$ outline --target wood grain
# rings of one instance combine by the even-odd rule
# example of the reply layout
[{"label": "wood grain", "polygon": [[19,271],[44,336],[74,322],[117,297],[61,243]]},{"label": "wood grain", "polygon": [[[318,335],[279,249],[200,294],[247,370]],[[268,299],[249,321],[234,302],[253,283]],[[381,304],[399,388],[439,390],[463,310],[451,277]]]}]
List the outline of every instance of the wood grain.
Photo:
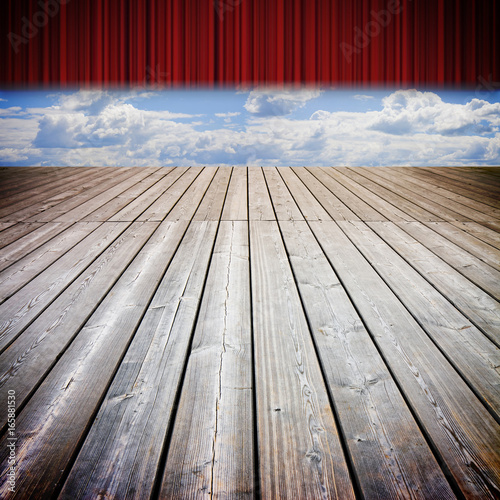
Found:
[{"label": "wood grain", "polygon": [[189,349],[192,332],[215,237],[217,226],[216,222],[193,222],[189,227],[141,322],[137,332],[117,372],[100,408],[99,412],[59,497],[68,499],[105,497],[112,498],[149,498],[154,488],[156,476],[163,473],[159,468],[165,439],[175,417],[175,402]]},{"label": "wood grain", "polygon": [[205,494],[213,497],[252,498],[254,487],[251,350],[251,321],[247,223],[239,221],[223,221],[219,230],[199,315],[171,440],[160,494],[160,498],[193,498]]},{"label": "wood grain", "polygon": [[498,424],[465,383],[394,294],[334,222],[309,222],[312,229],[359,312],[419,423],[431,442],[440,462],[445,464],[458,488],[466,498],[496,498],[500,489],[500,428]]},{"label": "wood grain", "polygon": [[262,496],[266,498],[299,498],[303,499],[326,498],[348,499],[354,496],[334,417],[298,294],[276,222],[254,221],[250,223],[251,264],[253,319],[255,342],[255,369],[257,404],[258,456]]},{"label": "wood grain", "polygon": [[310,324],[329,390],[337,410],[363,498],[415,498],[442,499],[455,497],[404,400],[350,300],[306,223],[281,222],[280,225],[294,274]]},{"label": "wood grain", "polygon": [[[168,221],[160,226],[123,275],[94,313],[80,333],[45,379],[17,419],[16,427],[19,443],[17,450],[17,465],[18,479],[13,497],[24,498],[35,494],[40,498],[51,497],[58,488],[71,459],[85,435],[88,421],[93,418],[101,400],[132,338],[155,289],[154,284],[159,282],[186,228],[186,222],[175,223]],[[0,495],[6,496],[8,487],[6,469],[3,465],[0,477]],[[6,437],[1,440],[0,463],[5,464],[8,452]],[[44,471],[44,475],[36,474],[40,470]]]}]

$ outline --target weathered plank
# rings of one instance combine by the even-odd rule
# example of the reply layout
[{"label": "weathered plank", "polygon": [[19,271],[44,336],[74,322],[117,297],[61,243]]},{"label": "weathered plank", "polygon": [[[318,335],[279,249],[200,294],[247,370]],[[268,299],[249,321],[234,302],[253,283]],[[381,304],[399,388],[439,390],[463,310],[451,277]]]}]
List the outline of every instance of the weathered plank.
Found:
[{"label": "weathered plank", "polygon": [[460,212],[464,205],[469,208],[475,210],[469,214],[475,221],[477,216],[483,220],[489,220],[482,218],[487,214],[500,214],[500,210],[488,204],[477,201],[432,182],[427,181],[422,178],[415,177],[411,175],[412,169],[397,169],[396,168],[377,168],[376,173],[380,175],[387,173],[398,174],[393,176],[397,182],[400,179],[405,181],[407,186],[411,189],[415,189],[429,196],[435,197],[442,200],[444,198],[446,204],[451,203],[458,207],[456,211]]},{"label": "weathered plank", "polygon": [[381,198],[389,202],[419,221],[439,221],[444,219],[432,211],[428,210],[431,208],[425,203],[423,203],[415,196],[406,197],[399,194],[399,189],[391,190],[372,180],[363,172],[357,169],[350,168],[346,168],[341,172],[346,176],[365,187]]},{"label": "weathered plank", "polygon": [[88,199],[76,207],[53,218],[53,222],[60,222],[82,220],[90,214],[106,205],[110,202],[115,203],[119,196],[124,194],[128,190],[142,180],[155,172],[157,167],[151,168],[137,168],[132,176],[113,186],[101,193]]},{"label": "weathered plank", "polygon": [[[12,498],[25,498],[36,495],[39,499],[53,497],[58,490],[73,457],[85,436],[88,424],[97,411],[101,400],[126,351],[142,317],[172,257],[188,223],[168,221],[160,225],[152,237],[139,253],[114,287],[112,293],[108,294],[16,419],[16,434],[18,438],[16,491]],[[6,496],[8,488],[7,464],[8,451],[6,436],[0,442],[0,495]]]},{"label": "weathered plank", "polygon": [[[398,226],[447,263],[464,276],[488,293],[497,300],[500,300],[500,272],[434,231],[422,223],[416,222],[399,224]],[[500,265],[500,259],[497,259],[497,265]]]},{"label": "weathered plank", "polygon": [[322,170],[351,192],[364,200],[375,210],[380,213],[386,218],[393,221],[398,220],[404,221],[415,220],[413,217],[399,209],[396,205],[387,201],[346,175],[347,167],[335,168],[329,167],[331,168],[322,168]]},{"label": "weathered plank", "polygon": [[252,221],[250,225],[251,270],[254,337],[255,347],[255,372],[257,407],[258,457],[262,496],[266,498],[299,498],[303,499],[324,498],[348,499],[354,496],[334,417],[298,294],[276,221]]},{"label": "weathered plank", "polygon": [[431,442],[439,461],[450,471],[450,477],[466,498],[496,498],[500,489],[500,427],[449,363],[393,293],[334,222],[313,222],[309,224],[359,312],[419,423]]},{"label": "weathered plank", "polygon": [[209,187],[217,171],[217,167],[205,167],[203,171],[196,178],[179,199],[165,219],[174,221],[181,220],[191,220]]},{"label": "weathered plank", "polygon": [[251,324],[248,241],[248,227],[245,221],[223,221],[220,226],[207,280],[172,435],[160,494],[162,498],[184,498],[189,499],[205,494],[214,497],[253,498],[253,450],[251,339]]},{"label": "weathered plank", "polygon": [[60,497],[69,499],[102,497],[115,498],[149,498],[155,485],[155,478],[162,474],[159,470],[164,442],[175,417],[175,403],[189,350],[192,333],[215,238],[217,222],[193,222],[189,227],[139,326],[138,330],[116,374],[62,491]]},{"label": "weathered plank", "polygon": [[[50,222],[78,207],[99,195],[105,195],[111,189],[135,175],[135,169],[125,169],[122,171],[109,171],[105,176],[94,179],[86,185],[83,191],[79,185],[77,194],[70,190],[47,200],[47,205],[42,205],[38,208],[38,212],[25,220],[27,221]],[[24,211],[21,211],[24,218]]]},{"label": "weathered plank", "polygon": [[0,208],[10,203],[14,203],[23,199],[32,197],[42,192],[48,191],[56,187],[63,186],[65,184],[74,180],[79,180],[93,173],[90,169],[74,167],[74,169],[62,168],[46,175],[36,174],[24,179],[11,179],[9,182],[2,178],[0,182]]},{"label": "weathered plank", "polygon": [[249,220],[275,220],[275,216],[272,204],[270,199],[266,182],[261,167],[248,167],[248,212]]},{"label": "weathered plank", "polygon": [[70,227],[72,223],[45,223],[17,240],[8,245],[0,250],[0,272],[6,268],[35,250]]},{"label": "weathered plank", "polygon": [[241,220],[248,220],[248,200],[247,177],[247,167],[234,167],[232,173],[230,182],[227,193],[221,220],[232,220],[236,221]]},{"label": "weathered plank", "polygon": [[342,224],[341,227],[354,244],[377,271],[420,325],[430,336],[453,365],[474,389],[476,393],[500,422],[500,374],[497,369],[500,364],[500,350],[441,294],[367,226],[363,223]]},{"label": "weathered plank", "polygon": [[[156,228],[158,223],[134,223],[100,256],[48,307],[44,310],[0,356],[0,397],[7,397],[9,390],[16,390],[16,405],[21,406],[38,385],[80,330],[92,313],[107,294],[140,249]],[[7,416],[5,409],[0,411],[0,428],[5,425]]]},{"label": "weathered plank", "polygon": [[425,167],[420,167],[417,169],[412,169],[412,173],[418,175],[423,176],[428,182],[431,178],[433,183],[441,181],[446,188],[451,188],[456,192],[472,199],[475,199],[482,202],[491,202],[497,205],[500,199],[500,195],[497,190],[493,190],[481,184],[476,183],[469,179],[465,179],[461,177],[450,177],[447,168],[439,168],[433,167],[429,168]]},{"label": "weathered plank", "polygon": [[297,176],[301,179],[304,184],[320,203],[324,209],[328,212],[332,220],[359,220],[359,218],[340,200],[330,191],[315,177],[307,170],[302,167],[294,167],[292,169]]},{"label": "weathered plank", "polygon": [[16,222],[12,221],[8,222],[0,222],[0,230],[2,233],[1,235],[0,233],[0,237],[3,237],[3,232],[8,228],[16,224]]},{"label": "weathered plank", "polygon": [[145,210],[142,213],[137,219],[139,221],[162,221],[172,209],[190,186],[203,170],[203,168],[195,167],[191,167],[180,176]]},{"label": "weathered plank", "polygon": [[[481,212],[475,209],[429,190],[428,186],[423,186],[407,181],[405,177],[401,176],[398,171],[382,171],[378,169],[372,169],[368,167],[356,170],[372,180],[401,194],[445,220],[451,221],[456,220],[469,221],[471,220],[482,221],[491,219],[494,215]],[[495,211],[492,208],[490,212]]]},{"label": "weathered plank", "polygon": [[[60,258],[64,258],[67,252],[98,228],[101,223],[76,223],[51,240],[47,242],[1,272],[0,273],[0,303],[2,303],[24,286],[30,283],[32,280]],[[41,293],[42,288],[38,289]]]},{"label": "weathered plank", "polygon": [[469,169],[466,167],[460,167],[456,168],[452,167],[445,168],[441,167],[441,168],[423,167],[423,170],[430,171],[431,168],[433,172],[445,177],[448,179],[455,179],[461,182],[489,189],[493,187],[500,188],[500,181],[494,176],[488,175],[481,171],[480,167]]},{"label": "weathered plank", "polygon": [[188,169],[187,167],[177,167],[172,170],[164,177],[154,185],[139,196],[110,218],[109,221],[133,221],[141,215],[146,210],[156,202]]},{"label": "weathered plank", "polygon": [[303,217],[299,209],[290,194],[286,185],[275,167],[264,167],[263,170],[271,198],[272,204],[278,220],[303,220]]},{"label": "weathered plank", "polygon": [[500,346],[500,304],[494,299],[425,247],[393,223],[371,222],[367,224],[434,286],[493,341]]},{"label": "weathered plank", "polygon": [[318,167],[309,167],[308,170],[333,193],[361,219],[365,221],[375,221],[386,220],[386,218],[379,212],[336,180],[324,170]]},{"label": "weathered plank", "polygon": [[[82,241],[27,284],[16,293],[0,305],[0,317],[3,321],[0,325],[0,350],[2,350],[52,302],[71,282],[127,228],[127,223],[107,223],[101,225]],[[99,223],[80,223],[84,225],[99,225]]]},{"label": "weathered plank", "polygon": [[221,167],[218,170],[193,217],[193,221],[212,220],[219,220],[220,218],[231,174],[231,168],[227,167]]},{"label": "weathered plank", "polygon": [[278,170],[289,190],[295,202],[299,208],[305,220],[331,220],[331,217],[307,188],[303,183],[291,169],[283,167],[281,167],[276,170]]},{"label": "weathered plank", "polygon": [[[488,231],[484,226],[476,225],[485,230],[481,233],[475,230],[472,225],[476,223],[465,223],[459,226],[446,222],[431,222],[429,223],[424,223],[425,225],[468,252],[495,269],[500,270],[500,250],[480,239],[480,235]],[[500,235],[497,234],[497,238],[500,244]]]},{"label": "weathered plank", "polygon": [[313,335],[326,379],[352,459],[354,470],[363,498],[415,498],[442,499],[455,497],[384,362],[333,270],[306,223],[280,222],[283,237]]},{"label": "weathered plank", "polygon": [[51,209],[60,204],[65,203],[70,203],[73,198],[77,196],[82,196],[88,191],[100,183],[105,183],[114,177],[126,176],[130,175],[130,169],[126,168],[117,169],[113,171],[105,168],[101,171],[95,172],[90,179],[85,179],[86,183],[78,180],[50,192],[44,193],[32,198],[25,198],[16,204],[10,205],[0,210],[0,214],[1,220],[10,220],[21,221],[29,218],[38,216],[44,212]]},{"label": "weathered plank", "polygon": [[84,221],[107,221],[115,215],[130,203],[134,201],[151,187],[155,185],[171,171],[171,168],[160,168],[138,181],[129,188],[117,195],[112,197],[109,201],[82,219]]},{"label": "weathered plank", "polygon": [[457,221],[452,223],[456,227],[462,230],[487,243],[497,249],[500,249],[500,224],[498,228],[499,231],[495,230],[495,228],[491,228],[487,227],[483,224],[479,224],[474,222],[463,222]]},{"label": "weathered plank", "polygon": [[4,248],[5,246],[9,245],[43,225],[42,223],[36,223],[13,222],[9,223],[1,223],[5,224],[4,228],[0,234],[0,248]]}]

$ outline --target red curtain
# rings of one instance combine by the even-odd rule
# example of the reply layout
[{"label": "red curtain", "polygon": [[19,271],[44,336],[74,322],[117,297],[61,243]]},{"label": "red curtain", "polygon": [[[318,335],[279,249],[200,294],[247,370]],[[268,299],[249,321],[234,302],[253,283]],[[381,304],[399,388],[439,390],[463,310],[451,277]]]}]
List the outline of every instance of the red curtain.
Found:
[{"label": "red curtain", "polygon": [[65,87],[93,85],[118,86],[157,84],[163,86],[218,86],[241,84],[308,84],[356,86],[469,86],[496,87],[500,86],[499,35],[500,9],[496,0],[144,0],[2,0],[0,24],[0,82],[3,87],[45,85]]}]

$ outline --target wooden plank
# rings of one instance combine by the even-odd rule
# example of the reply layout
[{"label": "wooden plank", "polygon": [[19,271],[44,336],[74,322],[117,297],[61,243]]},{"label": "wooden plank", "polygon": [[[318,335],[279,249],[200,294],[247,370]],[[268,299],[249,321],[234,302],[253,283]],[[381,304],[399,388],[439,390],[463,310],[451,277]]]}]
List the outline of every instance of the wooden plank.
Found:
[{"label": "wooden plank", "polygon": [[[70,286],[41,313],[5,351],[0,354],[0,394],[8,398],[8,390],[15,390],[17,407],[20,407],[36,388],[68,346],[138,252],[157,227],[158,223],[150,222],[146,223],[134,223],[115,240],[83,273],[78,276]],[[6,411],[1,412],[0,429],[6,424],[7,416]]]},{"label": "wooden plank", "polygon": [[196,211],[211,183],[217,171],[217,167],[205,167],[204,169],[188,188],[168,214],[165,220],[185,220],[189,221],[193,218]]},{"label": "wooden plank", "polygon": [[392,203],[388,202],[359,183],[346,176],[347,167],[335,168],[329,167],[331,168],[322,168],[322,170],[355,195],[364,200],[375,210],[380,213],[389,220],[403,220],[407,221],[415,219],[401,210]]},{"label": "wooden plank", "polygon": [[479,224],[474,222],[463,222],[457,221],[452,223],[456,227],[464,231],[468,234],[470,234],[482,241],[492,246],[496,249],[500,249],[500,232],[496,231],[493,229],[487,227],[483,224]]},{"label": "wooden plank", "polygon": [[173,168],[158,168],[149,175],[142,179],[121,193],[115,196],[106,203],[82,219],[84,221],[107,221],[129,204],[135,200],[150,188],[155,185],[169,173]]},{"label": "wooden plank", "polygon": [[312,332],[331,396],[334,403],[354,467],[354,472],[363,498],[455,498],[444,476],[384,362],[342,286],[306,223],[280,222],[283,237]]},{"label": "wooden plank", "polygon": [[66,191],[69,186],[80,184],[92,178],[103,174],[94,169],[82,169],[76,168],[66,169],[62,168],[57,173],[49,178],[43,178],[39,175],[34,175],[25,186],[18,189],[11,189],[1,193],[0,207],[4,207],[10,205],[26,200],[32,201],[37,199],[41,200],[53,196],[58,192]]},{"label": "wooden plank", "polygon": [[12,221],[10,222],[0,222],[0,230],[2,233],[1,235],[0,233],[0,237],[3,237],[3,231],[4,231],[8,228],[16,224],[16,222]]},{"label": "wooden plank", "polygon": [[[498,218],[500,211],[490,207],[489,211],[484,213],[459,202],[449,197],[445,197],[435,192],[430,190],[428,186],[410,182],[397,171],[387,170],[383,170],[379,168],[361,168],[357,170],[369,176],[369,178],[382,185],[390,188],[410,199],[432,212],[446,220],[467,220],[484,221],[492,218]],[[455,198],[461,199],[460,195],[455,195]]]},{"label": "wooden plank", "polygon": [[[384,282],[335,223],[327,222],[310,222],[310,226],[351,298],[398,384],[421,427],[431,442],[438,460],[449,470],[449,477],[466,498],[495,498],[500,487],[500,438],[499,425],[493,418]],[[386,224],[382,222],[374,222],[369,225]]]},{"label": "wooden plank", "polygon": [[497,233],[500,233],[500,221],[489,221],[485,222],[482,222],[481,224],[490,229],[491,229]]},{"label": "wooden plank", "polygon": [[459,273],[452,267],[434,254],[396,225],[391,223],[380,223],[374,222],[367,224],[380,236],[426,279],[432,284],[452,303],[494,342],[500,346],[500,304],[494,299]]},{"label": "wooden plank", "polygon": [[275,220],[275,216],[264,176],[261,167],[248,167],[248,210],[249,220]]},{"label": "wooden plank", "polygon": [[277,169],[290,192],[295,202],[299,208],[305,220],[331,220],[331,217],[297,176],[289,167],[279,167]]},{"label": "wooden plank", "polygon": [[192,219],[196,221],[209,220],[218,220],[220,219],[226,193],[228,188],[228,184],[231,176],[231,172],[232,168],[228,167],[221,167],[218,170]]},{"label": "wooden plank", "polygon": [[331,170],[331,168],[324,170],[318,167],[308,167],[309,172],[317,178],[327,189],[333,193],[362,220],[370,220],[374,221],[387,220],[384,216],[367,203],[350,191],[331,176],[327,174],[327,170]]},{"label": "wooden plank", "polygon": [[123,195],[128,190],[142,180],[155,172],[158,167],[150,168],[137,168],[132,176],[109,188],[105,191],[85,201],[71,210],[60,214],[53,219],[54,222],[61,222],[82,220],[90,214],[106,205],[110,202],[114,203],[118,196]]},{"label": "wooden plank", "polygon": [[253,477],[252,375],[251,356],[251,321],[247,222],[222,221],[220,227],[204,293],[171,440],[160,494],[161,498],[193,498],[203,493],[212,497],[253,498]]},{"label": "wooden plank", "polygon": [[201,167],[190,167],[188,171],[184,173],[153,203],[136,219],[140,221],[162,221],[172,209],[190,186],[203,170]]},{"label": "wooden plank", "polygon": [[304,184],[314,195],[333,220],[359,220],[359,218],[341,201],[308,171],[303,167],[293,167],[292,170],[301,180]]},{"label": "wooden plank", "polygon": [[[500,250],[480,239],[474,235],[467,224],[476,224],[465,222],[463,226],[456,226],[447,222],[430,222],[425,225],[468,252],[495,269],[500,270]],[[500,243],[500,235],[498,235],[498,240]]]},{"label": "wooden plank", "polygon": [[67,168],[61,167],[51,172],[44,173],[38,172],[32,175],[7,179],[2,178],[0,185],[0,206],[4,206],[6,198],[10,199],[15,198],[19,199],[20,196],[32,195],[34,189],[37,193],[45,190],[50,189],[51,185],[56,184],[60,185],[60,183],[77,175],[88,174],[88,170],[81,167]]},{"label": "wooden plank", "polygon": [[0,304],[10,297],[60,258],[65,256],[66,253],[85,238],[87,238],[95,229],[99,227],[100,223],[78,223],[73,225],[54,238],[16,262],[0,273]]},{"label": "wooden plank", "polygon": [[[101,170],[96,170],[91,176],[81,180],[79,179],[60,187],[40,194],[32,197],[23,197],[19,202],[12,204],[0,209],[0,216],[5,220],[13,220],[20,221],[36,215],[57,205],[71,199],[76,196],[83,193],[100,182],[104,182],[112,178],[113,172],[105,167]],[[125,174],[130,169],[124,168],[114,170],[115,175]]]},{"label": "wooden plank", "polygon": [[0,305],[0,317],[3,321],[0,325],[0,351],[9,345],[22,331],[28,325],[99,255],[128,227],[128,223],[107,223],[99,225],[98,223],[82,223],[82,225],[94,225],[99,226],[79,243],[35,278],[28,283],[15,294]]},{"label": "wooden plank", "polygon": [[[435,169],[439,175],[441,175],[447,178],[453,179],[480,187],[484,187],[487,189],[494,188],[498,189],[500,186],[500,181],[494,176],[488,175],[481,171],[476,167],[460,167],[456,168],[452,167],[439,167]],[[432,167],[424,167],[424,169],[428,169]]]},{"label": "wooden plank", "polygon": [[255,372],[257,407],[258,455],[262,498],[335,498],[342,499],[355,498],[329,399],[290,267],[276,221],[251,221],[250,226],[251,275],[255,356]]},{"label": "wooden plank", "polygon": [[132,221],[139,217],[140,215],[157,201],[188,169],[187,167],[176,167],[158,182],[110,218],[109,221]]},{"label": "wooden plank", "polygon": [[14,263],[25,257],[30,253],[34,251],[38,248],[70,227],[72,223],[45,223],[33,231],[0,250],[0,271],[2,271]]},{"label": "wooden plank", "polygon": [[498,370],[500,363],[500,351],[496,346],[417,272],[408,264],[364,223],[342,224],[340,226],[350,239],[381,276],[419,324],[429,335],[440,348],[447,358],[475,390],[475,392],[500,422],[500,374]]},{"label": "wooden plank", "polygon": [[377,196],[389,202],[417,220],[424,221],[433,221],[442,220],[442,218],[416,204],[412,199],[408,199],[391,190],[386,188],[362,175],[356,169],[350,168],[346,168],[342,170],[343,174],[371,191]]},{"label": "wooden plank", "polygon": [[[450,189],[446,187],[446,183],[437,184],[436,181],[431,182],[432,177],[428,176],[426,181],[426,176],[413,176],[411,168],[396,168],[392,167],[384,168],[377,168],[377,173],[386,171],[397,172],[397,178],[405,179],[412,187],[417,186],[421,189],[427,191],[430,196],[435,194],[445,199],[471,208],[478,212],[485,214],[491,214],[500,213],[498,209],[491,205],[477,200],[472,199],[466,195],[457,193],[455,188]],[[465,189],[461,191],[469,194]]]},{"label": "wooden plank", "polygon": [[110,171],[108,175],[103,178],[99,178],[89,183],[91,187],[72,196],[68,199],[66,193],[63,196],[64,201],[60,202],[59,197],[56,197],[57,204],[47,208],[42,206],[38,209],[40,212],[26,219],[28,222],[32,221],[47,222],[54,221],[59,217],[69,212],[92,199],[107,192],[124,181],[134,176],[136,172],[132,169],[126,169],[125,171],[115,170]]},{"label": "wooden plank", "polygon": [[303,220],[303,217],[283,180],[277,171],[275,167],[264,167],[263,170],[276,216],[278,220]]},{"label": "wooden plank", "polygon": [[0,233],[0,248],[3,248],[9,245],[38,228],[42,227],[42,223],[36,223],[12,222],[10,223],[4,223],[9,225]]},{"label": "wooden plank", "polygon": [[461,180],[448,177],[446,175],[442,175],[443,170],[435,167],[430,168],[422,167],[414,167],[407,172],[411,175],[418,177],[439,186],[475,200],[490,204],[494,206],[498,206],[498,200],[500,200],[500,195],[490,189],[485,189],[484,186],[480,187],[462,179]]},{"label": "wooden plank", "polygon": [[[162,223],[113,288],[113,293],[108,294],[81,331],[48,375],[16,419],[17,453],[17,475],[15,496],[22,498],[33,496],[40,498],[51,498],[58,492],[73,457],[84,439],[89,422],[96,413],[103,397],[134,335],[138,326],[186,228],[187,222],[169,222]],[[0,442],[0,460],[2,472],[0,476],[0,495],[5,496],[9,487],[6,465],[8,457],[6,435]]]},{"label": "wooden plank", "polygon": [[[443,260],[464,276],[488,293],[495,299],[500,300],[500,272],[482,261],[481,260],[437,233],[425,225],[417,222],[411,223],[398,224],[398,226]],[[500,267],[500,259],[497,259],[497,263]]]},{"label": "wooden plank", "polygon": [[234,167],[232,173],[230,182],[225,201],[221,220],[248,220],[248,200],[247,177],[247,167]]},{"label": "wooden plank", "polygon": [[193,222],[189,227],[139,326],[138,330],[115,376],[61,493],[60,498],[76,499],[102,496],[110,498],[150,498],[161,459],[165,439],[175,417],[175,403],[190,346],[190,340],[216,234],[217,224],[213,222]]}]

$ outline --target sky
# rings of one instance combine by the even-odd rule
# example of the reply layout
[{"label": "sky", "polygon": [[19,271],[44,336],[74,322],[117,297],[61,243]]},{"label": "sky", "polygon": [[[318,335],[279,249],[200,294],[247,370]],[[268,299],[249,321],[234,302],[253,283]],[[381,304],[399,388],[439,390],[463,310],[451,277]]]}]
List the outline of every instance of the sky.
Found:
[{"label": "sky", "polygon": [[179,166],[230,165],[297,166],[306,165],[335,166],[379,166],[402,165],[425,166],[470,165],[500,165],[500,92],[480,89],[464,91],[438,90],[317,90],[256,89],[250,90],[157,90],[140,89],[123,91],[79,90],[61,92],[39,91],[0,91],[0,166]]}]

